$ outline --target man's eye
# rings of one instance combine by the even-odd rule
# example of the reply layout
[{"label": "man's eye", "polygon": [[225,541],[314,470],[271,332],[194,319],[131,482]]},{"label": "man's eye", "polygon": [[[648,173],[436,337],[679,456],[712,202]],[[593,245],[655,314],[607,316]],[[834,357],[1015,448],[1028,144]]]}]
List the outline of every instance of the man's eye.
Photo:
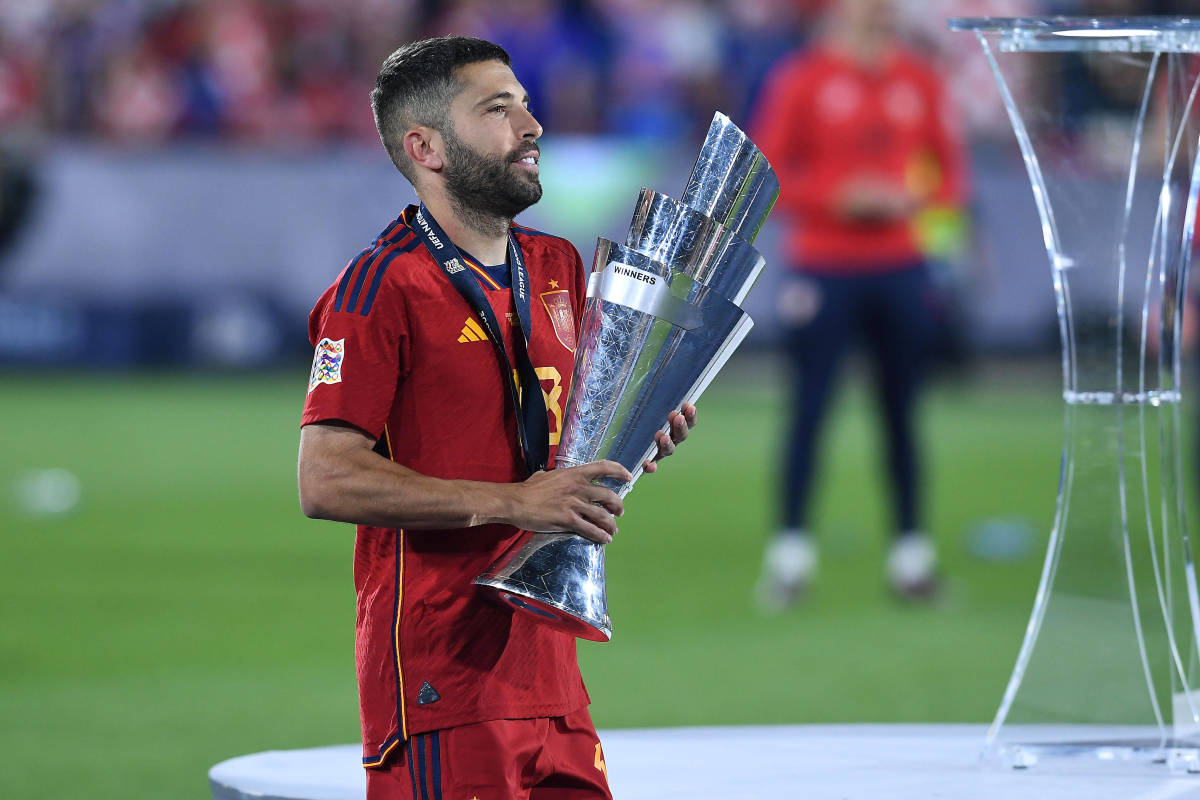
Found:
[{"label": "man's eye", "polygon": [[507,108],[503,105],[497,105],[488,109],[489,113],[503,113]]}]

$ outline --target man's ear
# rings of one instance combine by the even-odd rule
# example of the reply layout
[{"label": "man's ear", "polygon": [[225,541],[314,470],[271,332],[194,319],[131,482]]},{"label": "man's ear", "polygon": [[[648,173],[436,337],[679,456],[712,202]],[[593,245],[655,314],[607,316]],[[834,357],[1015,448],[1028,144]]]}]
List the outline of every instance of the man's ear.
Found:
[{"label": "man's ear", "polygon": [[434,129],[423,126],[417,126],[406,132],[402,141],[404,152],[415,165],[433,171],[440,171],[444,165],[442,153],[443,144],[440,134]]}]

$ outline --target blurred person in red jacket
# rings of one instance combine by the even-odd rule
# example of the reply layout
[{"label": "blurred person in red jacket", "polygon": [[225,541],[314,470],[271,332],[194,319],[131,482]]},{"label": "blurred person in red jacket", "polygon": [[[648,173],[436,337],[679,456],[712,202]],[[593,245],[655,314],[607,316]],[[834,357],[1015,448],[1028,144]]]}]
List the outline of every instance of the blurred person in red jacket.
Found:
[{"label": "blurred person in red jacket", "polygon": [[931,206],[959,204],[964,190],[964,156],[936,67],[898,41],[892,0],[845,0],[830,6],[814,44],[777,65],[756,108],[756,140],[776,168],[783,188],[778,204],[788,222],[786,248],[792,271],[777,301],[795,381],[785,462],[778,535],[768,544],[758,591],[763,606],[778,610],[800,596],[817,570],[817,548],[809,525],[818,438],[838,370],[855,339],[860,337],[871,357],[886,431],[886,462],[891,484],[895,524],[886,570],[891,587],[904,597],[929,597],[936,587],[936,550],[923,528],[920,508],[919,449],[914,430],[915,403],[932,338],[934,289],[913,228],[918,215]]}]

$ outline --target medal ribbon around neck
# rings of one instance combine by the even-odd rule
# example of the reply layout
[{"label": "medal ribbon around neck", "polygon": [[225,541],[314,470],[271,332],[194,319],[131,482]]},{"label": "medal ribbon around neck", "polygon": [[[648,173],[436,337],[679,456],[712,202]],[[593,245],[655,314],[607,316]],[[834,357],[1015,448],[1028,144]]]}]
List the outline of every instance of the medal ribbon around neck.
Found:
[{"label": "medal ribbon around neck", "polygon": [[525,465],[530,474],[545,469],[548,458],[549,430],[546,407],[540,383],[528,353],[532,327],[529,293],[529,280],[521,249],[511,231],[507,235],[509,256],[508,261],[513,295],[522,335],[514,347],[520,384],[514,380],[514,372],[505,347],[496,316],[478,281],[464,263],[460,252],[422,203],[411,226],[452,284],[478,317],[497,354],[514,409]]}]

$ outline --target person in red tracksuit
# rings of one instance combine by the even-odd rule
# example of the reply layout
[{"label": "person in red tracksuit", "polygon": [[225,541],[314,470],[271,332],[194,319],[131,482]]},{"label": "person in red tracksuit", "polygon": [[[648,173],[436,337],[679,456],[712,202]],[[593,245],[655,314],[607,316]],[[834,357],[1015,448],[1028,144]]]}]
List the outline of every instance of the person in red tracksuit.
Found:
[{"label": "person in red tracksuit", "polygon": [[[503,798],[526,800],[611,800],[606,761],[587,709],[589,699],[578,669],[574,637],[546,628],[481,593],[472,581],[529,531],[569,531],[601,544],[610,542],[623,507],[617,494],[592,482],[604,476],[630,480],[627,470],[612,460],[553,470],[584,301],[585,279],[581,258],[569,241],[512,223],[515,216],[540,199],[538,125],[504,50],[488,41],[444,36],[402,46],[383,63],[371,98],[381,138],[394,163],[415,188],[420,204],[408,207],[343,269],[310,314],[310,336],[315,352],[303,413],[299,458],[300,502],[307,516],[355,523],[354,577],[357,600],[356,655],[368,800]],[[658,433],[658,459],[670,454],[696,421],[693,405],[669,414],[670,433]]]},{"label": "person in red tracksuit", "polygon": [[831,9],[816,43],[776,66],[755,112],[754,138],[776,169],[783,187],[777,207],[789,222],[786,244],[792,270],[778,302],[786,333],[786,351],[795,370],[790,432],[787,439],[778,533],[768,544],[758,591],[763,605],[777,610],[800,596],[815,573],[818,552],[809,524],[818,437],[838,370],[855,338],[861,338],[872,358],[883,413],[895,524],[886,572],[893,588],[906,597],[929,597],[936,585],[936,552],[921,519],[917,439],[914,432],[914,407],[931,338],[933,293],[928,270],[914,234],[914,219],[928,205],[958,205],[964,194],[964,156],[941,79],[928,61],[898,42],[890,0],[845,0]]}]

